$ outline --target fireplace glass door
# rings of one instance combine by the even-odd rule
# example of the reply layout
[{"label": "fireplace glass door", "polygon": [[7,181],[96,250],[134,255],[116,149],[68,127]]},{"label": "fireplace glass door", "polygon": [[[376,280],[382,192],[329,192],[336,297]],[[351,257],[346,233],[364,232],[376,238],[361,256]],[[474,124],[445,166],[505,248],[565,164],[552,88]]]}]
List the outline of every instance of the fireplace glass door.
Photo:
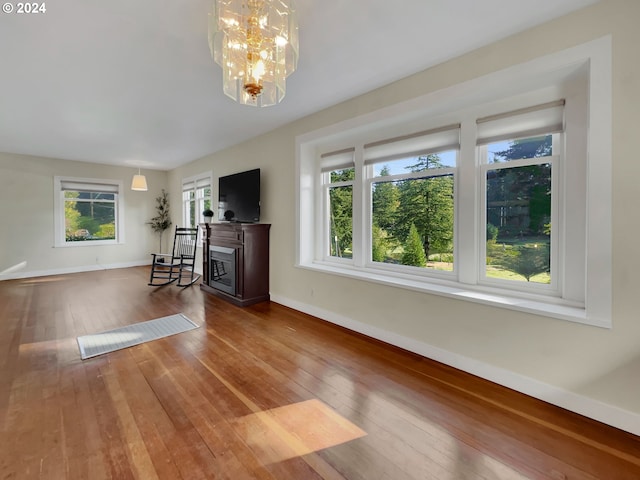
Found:
[{"label": "fireplace glass door", "polygon": [[217,246],[210,246],[210,273],[209,277],[210,281],[210,286],[219,290],[223,291],[232,295],[236,295],[236,250],[232,248]]}]

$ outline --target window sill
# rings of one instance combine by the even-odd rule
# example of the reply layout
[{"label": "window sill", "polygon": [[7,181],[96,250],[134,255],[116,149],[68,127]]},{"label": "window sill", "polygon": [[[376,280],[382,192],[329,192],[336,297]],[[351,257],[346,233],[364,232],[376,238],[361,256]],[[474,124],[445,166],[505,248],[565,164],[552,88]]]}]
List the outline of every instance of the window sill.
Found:
[{"label": "window sill", "polygon": [[93,240],[89,241],[81,241],[60,243],[56,243],[53,248],[62,248],[85,247],[96,246],[115,245],[119,245],[124,244],[124,242],[115,240]]},{"label": "window sill", "polygon": [[610,323],[596,319],[589,318],[586,308],[555,298],[524,294],[520,296],[513,292],[505,294],[504,290],[468,285],[450,281],[444,282],[403,274],[391,274],[370,268],[359,268],[351,266],[339,265],[327,262],[314,262],[296,265],[300,268],[371,282],[379,284],[447,297],[502,308],[554,318],[604,328],[611,328]]}]

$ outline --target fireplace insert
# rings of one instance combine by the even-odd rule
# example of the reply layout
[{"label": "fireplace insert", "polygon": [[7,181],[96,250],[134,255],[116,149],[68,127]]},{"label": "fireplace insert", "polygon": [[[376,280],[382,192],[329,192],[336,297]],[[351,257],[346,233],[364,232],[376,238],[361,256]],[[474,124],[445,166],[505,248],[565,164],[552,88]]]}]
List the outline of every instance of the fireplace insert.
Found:
[{"label": "fireplace insert", "polygon": [[219,246],[210,246],[209,279],[209,286],[233,295],[236,295],[236,249]]}]

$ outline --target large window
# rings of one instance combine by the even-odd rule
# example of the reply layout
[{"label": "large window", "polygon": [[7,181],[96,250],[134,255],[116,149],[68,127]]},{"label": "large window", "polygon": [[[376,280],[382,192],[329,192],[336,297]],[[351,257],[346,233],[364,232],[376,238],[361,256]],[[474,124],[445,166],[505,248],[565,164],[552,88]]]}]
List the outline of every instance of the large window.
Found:
[{"label": "large window", "polygon": [[[560,296],[557,278],[562,276],[562,264],[552,260],[557,250],[558,232],[564,228],[556,213],[561,200],[555,190],[561,173],[564,104],[563,100],[475,119],[476,144],[473,155],[466,151],[466,161],[459,162],[461,123],[379,140],[320,154],[321,177],[324,187],[324,232],[326,260],[359,264],[367,268],[457,281],[457,235],[475,236],[482,247],[481,252],[462,255],[462,269],[478,271],[474,283],[551,296]],[[465,204],[457,193],[456,183],[459,172],[463,172],[479,186],[477,196]],[[457,226],[456,212],[458,208],[477,213],[477,223]],[[354,231],[354,219],[362,221],[363,236]],[[354,202],[354,193],[362,192],[362,203]]]},{"label": "large window", "polygon": [[454,226],[455,222],[454,193],[460,125],[453,125],[367,143],[363,147],[363,160],[367,211],[372,214],[366,220],[370,250],[368,261],[386,265],[392,268],[416,267],[437,272],[454,272]]},{"label": "large window", "polygon": [[204,210],[212,209],[212,199],[211,180],[212,176],[211,172],[192,177],[183,179],[182,186],[182,199],[183,225],[186,227],[194,227],[203,222],[204,218],[202,214]]},{"label": "large window", "polygon": [[299,266],[323,272],[601,326],[610,326],[611,300],[611,225],[610,44],[605,41],[550,56],[492,76],[427,95],[418,101],[390,107],[297,137],[298,173],[297,257]]},{"label": "large window", "polygon": [[113,180],[87,179],[66,177],[55,177],[54,181],[56,221],[56,246],[73,245],[93,245],[117,243],[123,243],[121,194],[122,182]]}]

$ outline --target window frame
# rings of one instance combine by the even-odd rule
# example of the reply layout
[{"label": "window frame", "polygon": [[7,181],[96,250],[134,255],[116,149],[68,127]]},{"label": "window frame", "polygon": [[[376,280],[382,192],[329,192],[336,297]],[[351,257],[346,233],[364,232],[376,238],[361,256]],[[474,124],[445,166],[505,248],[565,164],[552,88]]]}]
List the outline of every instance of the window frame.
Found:
[{"label": "window frame", "polygon": [[[54,247],[58,248],[63,247],[81,247],[125,244],[123,180],[107,179],[86,178],[63,176],[54,176],[54,203]],[[112,190],[115,196],[114,200],[115,216],[116,238],[107,240],[76,241],[66,242],[66,231],[65,227],[66,223],[65,210],[66,200],[64,196],[65,189],[62,188],[65,183],[72,183],[77,184],[89,191],[93,186],[98,187],[102,186],[106,189]]]},{"label": "window frame", "polygon": [[[352,200],[354,195],[354,189],[355,179],[346,181],[331,182],[331,175],[334,170],[322,173],[323,193],[322,209],[324,222],[323,230],[324,232],[323,236],[324,240],[322,248],[324,253],[323,260],[330,262],[338,262],[348,264],[353,264],[353,257],[340,257],[336,255],[331,255],[331,223],[330,225],[331,200],[330,193],[333,188],[352,187]],[[353,238],[354,234],[353,221],[353,199],[352,202],[352,249],[353,247]]]},{"label": "window frame", "polygon": [[[202,214],[207,197],[206,195],[198,196],[198,191],[209,188],[211,193],[209,199],[212,211],[216,211],[213,207],[213,173],[210,171],[193,176],[183,178],[181,184],[181,199],[182,221],[182,226],[191,228],[199,226],[200,223],[204,223],[204,217]],[[188,191],[193,193],[195,203],[194,208],[195,224],[191,225],[190,216],[187,210],[187,205],[191,200],[185,200],[184,195]],[[186,188],[192,186],[192,188]]]},{"label": "window frame", "polygon": [[[549,156],[510,160],[502,164],[488,163],[488,152],[487,145],[477,146],[480,163],[478,179],[480,183],[479,192],[479,228],[478,237],[480,241],[478,284],[507,289],[508,290],[538,292],[545,295],[562,297],[561,280],[564,276],[564,266],[560,261],[559,248],[562,243],[562,232],[566,227],[565,222],[561,219],[559,212],[564,204],[563,197],[558,186],[565,178],[564,157],[563,153],[554,153]],[[486,275],[486,236],[485,231],[487,223],[487,173],[492,170],[497,170],[545,164],[551,164],[551,216],[552,232],[550,238],[550,250],[551,284],[526,283],[526,290],[516,281],[493,278]],[[563,152],[564,133],[553,133],[552,138],[552,152]]]},{"label": "window frame", "polygon": [[[320,181],[323,194],[321,213],[322,222],[323,254],[321,261],[360,268],[373,273],[409,278],[417,281],[462,283],[458,270],[472,270],[477,273],[466,283],[476,289],[494,293],[505,290],[524,297],[539,297],[550,301],[563,300],[559,279],[563,277],[563,266],[556,260],[560,234],[552,235],[552,262],[555,273],[553,285],[494,279],[484,276],[486,261],[486,175],[488,170],[538,164],[552,163],[552,178],[552,222],[559,224],[558,231],[563,229],[558,212],[561,201],[558,185],[563,179],[561,154],[537,158],[512,160],[501,166],[487,163],[487,149],[485,145],[475,146],[475,142],[463,151],[460,146],[444,142],[440,148],[432,147],[424,154],[435,154],[455,151],[457,164],[427,171],[400,173],[382,177],[374,177],[374,167],[391,160],[416,159],[423,154],[414,151],[408,156],[402,153],[385,156],[382,160],[366,162],[355,160],[355,180],[329,183],[332,170],[321,168]],[[449,175],[453,177],[454,196],[453,247],[454,265],[452,271],[446,271],[372,261],[372,240],[373,202],[372,185],[383,178],[387,181],[434,178]],[[330,223],[329,189],[341,186],[352,186],[354,191],[352,208],[353,230],[353,255],[351,259],[331,256],[329,242],[331,228]],[[460,198],[459,180],[462,171],[473,178],[473,182],[478,185],[476,197],[466,202]],[[461,260],[457,256],[459,249],[459,234],[468,236],[473,235],[478,248],[470,260],[468,255]],[[467,129],[476,122],[474,111],[460,113],[465,122],[454,125],[454,130],[459,130],[461,136],[468,134]],[[474,224],[478,229],[467,226],[461,226],[458,213],[461,209],[476,212]],[[562,150],[562,133],[556,133],[552,136],[554,152]],[[365,148],[361,142],[354,147],[343,149],[347,151],[363,152]],[[436,128],[432,131],[451,130],[452,125]],[[318,156],[321,162],[332,153],[323,153]],[[357,223],[361,224],[359,228],[354,227]],[[497,108],[491,104],[488,108]],[[581,302],[572,302],[575,306]]]},{"label": "window frame", "polygon": [[[431,170],[390,175],[385,177],[374,177],[374,168],[375,164],[384,164],[384,162],[372,162],[365,166],[364,193],[364,203],[367,207],[363,219],[363,224],[366,231],[364,249],[365,253],[365,267],[385,270],[391,272],[403,273],[433,278],[452,280],[457,277],[456,245],[457,221],[457,203],[456,199],[458,170],[457,164],[459,155],[459,148],[456,148],[456,167],[444,167]],[[372,257],[373,243],[373,197],[372,188],[374,183],[385,181],[419,180],[439,177],[452,175],[454,192],[453,227],[453,252],[454,262],[452,271],[447,271],[403,265],[397,265],[380,262],[374,262]],[[434,149],[428,154],[434,154],[452,151],[451,146],[443,145],[442,149]],[[403,158],[409,158],[401,155],[398,159]]]},{"label": "window frame", "polygon": [[352,248],[355,234],[356,236],[353,213],[353,204],[356,194],[355,188],[356,179],[352,180],[333,182],[331,176],[333,172],[353,169],[357,172],[355,161],[355,148],[351,147],[330,151],[321,154],[319,161],[319,174],[322,185],[322,200],[317,208],[323,220],[323,241],[318,243],[318,250],[322,259],[327,262],[332,262],[341,263],[345,265],[353,265],[354,260],[353,256],[350,258],[339,257],[331,255],[331,244],[330,234],[331,230],[330,219],[331,206],[330,191],[333,188],[352,186]]},{"label": "window frame", "polygon": [[[607,36],[581,45],[439,90],[301,135],[296,138],[296,192],[298,199],[296,206],[296,266],[307,269],[524,312],[607,328],[611,328],[612,294],[612,233],[611,229],[612,197],[612,150],[611,37]],[[584,228],[573,231],[569,226],[562,233],[564,243],[558,250],[567,276],[561,279],[564,298],[513,291],[478,284],[478,263],[469,264],[468,255],[477,257],[481,247],[477,234],[468,239],[456,232],[457,262],[466,264],[458,271],[458,281],[425,280],[414,275],[386,272],[356,264],[347,268],[340,268],[323,261],[318,254],[317,244],[322,226],[315,221],[322,213],[318,206],[317,195],[321,187],[317,174],[317,158],[326,147],[338,148],[356,143],[356,167],[362,159],[361,145],[382,132],[401,129],[406,132],[419,121],[460,122],[463,126],[461,137],[461,164],[477,166],[479,162],[473,118],[551,101],[563,97],[568,101],[565,148],[568,155],[562,167],[572,172],[577,165],[584,171],[577,186],[565,180],[558,185],[560,193],[573,188],[576,194],[564,198],[559,214],[568,226],[573,222],[577,209],[584,211],[583,218],[575,221]],[[456,188],[460,193],[456,210],[457,225],[470,224],[479,232],[478,196],[481,190],[478,179],[465,168],[461,168]],[[475,116],[461,119],[454,114],[464,108],[474,112]],[[575,254],[573,241],[584,243],[584,252]],[[354,194],[354,208],[361,210],[363,199]],[[362,231],[362,225],[354,225],[354,236]],[[568,94],[558,92],[567,89],[573,90]],[[487,104],[493,105],[493,111],[487,110]],[[584,100],[574,101],[580,94]]]}]

